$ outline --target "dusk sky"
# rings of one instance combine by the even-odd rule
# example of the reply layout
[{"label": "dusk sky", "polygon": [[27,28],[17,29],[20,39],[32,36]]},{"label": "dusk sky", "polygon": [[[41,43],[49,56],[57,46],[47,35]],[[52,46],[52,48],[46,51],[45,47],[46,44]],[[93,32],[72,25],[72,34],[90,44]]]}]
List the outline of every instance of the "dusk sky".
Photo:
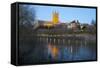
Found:
[{"label": "dusk sky", "polygon": [[84,8],[70,7],[63,7],[51,6],[47,6],[33,5],[29,5],[30,9],[33,9],[34,7],[36,15],[36,19],[43,20],[52,21],[52,14],[55,10],[56,11],[59,13],[59,18],[60,22],[70,22],[74,20],[79,20],[81,24],[82,23],[89,23],[87,24],[91,23],[92,20],[96,20],[96,9],[92,8]]}]

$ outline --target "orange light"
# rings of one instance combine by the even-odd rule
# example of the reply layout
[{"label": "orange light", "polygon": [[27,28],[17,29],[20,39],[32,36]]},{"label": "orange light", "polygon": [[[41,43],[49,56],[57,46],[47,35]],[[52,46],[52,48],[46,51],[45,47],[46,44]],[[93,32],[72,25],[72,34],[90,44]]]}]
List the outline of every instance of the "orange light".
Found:
[{"label": "orange light", "polygon": [[52,53],[54,57],[58,55],[58,48],[56,48],[55,45],[52,49]]},{"label": "orange light", "polygon": [[55,58],[56,58],[58,54],[59,50],[56,46],[49,44],[48,43],[48,48],[50,52],[50,53],[54,59]]}]

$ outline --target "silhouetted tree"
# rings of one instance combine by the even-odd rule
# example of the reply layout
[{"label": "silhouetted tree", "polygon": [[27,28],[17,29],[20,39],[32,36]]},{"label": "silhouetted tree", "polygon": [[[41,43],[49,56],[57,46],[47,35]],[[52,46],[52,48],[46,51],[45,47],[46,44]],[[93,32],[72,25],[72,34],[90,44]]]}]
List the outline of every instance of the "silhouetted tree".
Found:
[{"label": "silhouetted tree", "polygon": [[31,26],[33,24],[30,22],[33,22],[35,18],[35,12],[34,8],[30,8],[32,7],[28,5],[19,5],[19,25]]},{"label": "silhouetted tree", "polygon": [[93,20],[91,22],[92,25],[96,26],[96,22],[97,21]]},{"label": "silhouetted tree", "polygon": [[34,7],[33,7],[29,5],[19,5],[19,33],[20,37],[23,37],[23,35],[25,39],[25,36],[28,37],[32,35],[32,23],[34,22],[35,16],[35,12]]}]

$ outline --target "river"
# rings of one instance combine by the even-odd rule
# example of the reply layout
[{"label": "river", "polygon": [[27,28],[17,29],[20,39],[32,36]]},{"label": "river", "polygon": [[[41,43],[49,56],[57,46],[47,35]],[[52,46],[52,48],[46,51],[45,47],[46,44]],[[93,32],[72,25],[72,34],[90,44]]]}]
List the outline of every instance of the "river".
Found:
[{"label": "river", "polygon": [[19,60],[20,64],[24,63],[25,64],[40,63],[53,62],[74,61],[90,60],[95,60],[96,58],[96,37],[94,34],[93,36],[79,37],[76,36],[72,37],[62,37],[64,38],[60,37],[59,38],[57,37],[58,38],[54,37],[36,37],[32,38],[32,40],[28,42],[30,43],[24,43],[25,41],[24,42],[20,41],[22,43],[18,43],[20,44],[19,47]]}]

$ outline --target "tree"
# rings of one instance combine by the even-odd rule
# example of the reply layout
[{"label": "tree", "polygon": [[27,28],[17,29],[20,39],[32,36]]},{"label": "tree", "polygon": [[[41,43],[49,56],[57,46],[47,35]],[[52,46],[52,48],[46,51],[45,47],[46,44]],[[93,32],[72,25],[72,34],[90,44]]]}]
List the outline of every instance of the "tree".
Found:
[{"label": "tree", "polygon": [[26,5],[19,5],[19,25],[31,26],[33,24],[30,22],[33,22],[35,18],[35,12],[34,8],[29,8],[32,6]]},{"label": "tree", "polygon": [[19,5],[19,33],[21,37],[23,36],[27,36],[27,37],[31,36],[33,32],[32,31],[32,23],[34,22],[35,16],[35,12],[34,7],[33,7],[29,5]]},{"label": "tree", "polygon": [[92,25],[96,26],[96,22],[97,21],[93,20],[91,22]]},{"label": "tree", "polygon": [[91,30],[92,33],[96,33],[96,21],[94,20],[92,20],[91,23],[92,27],[91,25],[92,32]]}]

